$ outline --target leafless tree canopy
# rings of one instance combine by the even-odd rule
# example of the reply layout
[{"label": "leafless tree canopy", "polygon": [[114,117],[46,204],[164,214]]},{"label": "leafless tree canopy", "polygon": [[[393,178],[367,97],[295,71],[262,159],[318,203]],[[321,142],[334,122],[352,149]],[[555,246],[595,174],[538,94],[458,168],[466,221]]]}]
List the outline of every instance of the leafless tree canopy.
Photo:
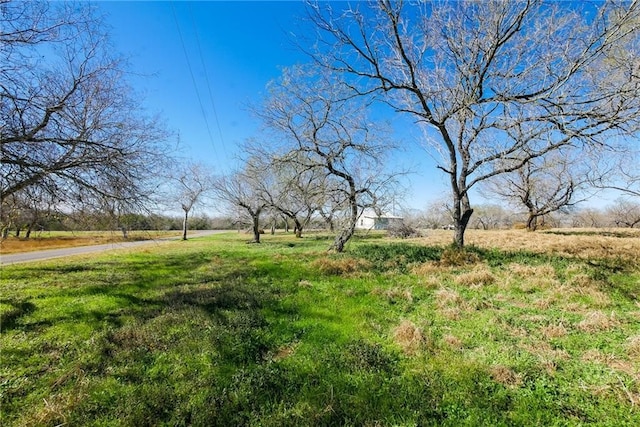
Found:
[{"label": "leafless tree canopy", "polygon": [[74,204],[97,198],[119,199],[122,203],[134,204],[150,191],[150,179],[154,177],[157,166],[164,160],[164,142],[168,135],[157,119],[145,114],[124,78],[124,62],[112,54],[112,49],[100,19],[96,17],[89,4],[9,1],[1,1],[0,7],[0,144],[2,152],[1,187],[3,199],[13,194],[36,187]]},{"label": "leafless tree canopy", "polygon": [[260,217],[264,210],[268,208],[269,204],[262,191],[265,179],[269,172],[263,168],[257,167],[258,162],[252,161],[249,159],[245,165],[244,169],[233,172],[219,177],[213,183],[213,192],[216,198],[225,203],[245,219],[248,219],[252,226],[253,238],[252,243],[260,243]]},{"label": "leafless tree canopy", "polygon": [[456,229],[454,243],[464,245],[464,232],[472,212],[468,191],[478,183],[497,175],[518,169],[530,159],[539,157],[565,146],[578,146],[585,150],[596,150],[623,139],[613,137],[637,133],[640,113],[640,27],[636,24],[640,10],[639,2],[618,3],[515,1],[459,1],[410,2],[382,0],[368,3],[355,3],[346,11],[333,12],[330,5],[310,4],[309,13],[319,32],[316,51],[311,53],[319,64],[342,73],[359,94],[382,93],[386,102],[398,111],[411,114],[424,129],[426,141],[443,156],[438,167],[449,176]]},{"label": "leafless tree canopy", "polygon": [[581,193],[585,188],[588,182],[586,164],[579,159],[573,156],[569,149],[550,153],[543,157],[530,159],[521,167],[515,171],[498,175],[485,183],[482,187],[488,197],[497,197],[505,201],[514,208],[524,208],[527,213],[527,230],[535,231],[538,224],[538,219],[557,211],[565,210],[584,200],[585,193]]},{"label": "leafless tree canopy", "polygon": [[378,206],[392,187],[395,175],[387,173],[384,157],[392,147],[381,126],[372,122],[368,117],[361,99],[354,100],[339,79],[331,73],[318,72],[317,67],[299,66],[284,70],[282,77],[269,86],[270,93],[263,106],[257,111],[271,135],[273,143],[267,149],[275,163],[291,165],[299,174],[311,171],[323,177],[325,184],[332,184],[325,190],[332,200],[343,200],[347,212],[344,226],[335,240],[333,248],[340,252],[354,233],[356,222],[365,207]]},{"label": "leafless tree canopy", "polygon": [[175,167],[169,179],[171,183],[170,195],[168,196],[172,202],[179,204],[184,214],[183,219],[183,232],[182,239],[187,240],[188,223],[189,217],[195,205],[202,202],[209,195],[213,193],[215,179],[206,166],[200,163],[186,162]]}]

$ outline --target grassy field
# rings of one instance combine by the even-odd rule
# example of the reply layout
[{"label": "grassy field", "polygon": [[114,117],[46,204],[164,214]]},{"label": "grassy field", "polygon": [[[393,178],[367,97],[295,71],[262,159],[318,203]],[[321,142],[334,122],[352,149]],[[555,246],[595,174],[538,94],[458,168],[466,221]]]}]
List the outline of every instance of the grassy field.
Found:
[{"label": "grassy field", "polygon": [[87,232],[83,231],[75,232],[64,231],[44,232],[40,232],[34,233],[29,239],[17,238],[12,235],[6,239],[0,240],[0,253],[6,254],[71,247],[95,245],[109,243],[133,241],[147,240],[181,235],[181,231],[143,231],[136,230],[128,232],[128,238],[124,239],[122,233],[118,231],[95,231]]},{"label": "grassy field", "polygon": [[246,235],[231,233],[131,251],[3,267],[1,282],[1,425],[222,425],[350,425],[355,426],[474,425],[569,425],[640,426],[640,239],[638,235],[613,232],[554,230],[545,233],[469,231],[467,241],[473,244],[463,255],[447,249],[452,232],[433,231],[418,240],[398,241],[375,235],[357,237],[343,254],[327,254],[328,236],[314,234],[298,240],[289,235],[265,235],[262,245],[245,245]]}]

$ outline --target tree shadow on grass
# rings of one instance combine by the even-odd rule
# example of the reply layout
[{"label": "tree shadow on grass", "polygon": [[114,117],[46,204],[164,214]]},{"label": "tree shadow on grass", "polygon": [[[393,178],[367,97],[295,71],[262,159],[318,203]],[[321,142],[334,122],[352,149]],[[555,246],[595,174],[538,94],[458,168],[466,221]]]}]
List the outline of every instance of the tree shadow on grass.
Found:
[{"label": "tree shadow on grass", "polygon": [[4,311],[0,317],[0,332],[3,332],[7,330],[13,329],[20,319],[22,317],[28,315],[34,311],[36,307],[33,303],[27,300],[5,299],[1,299],[0,303],[10,305],[12,307],[8,310]]}]

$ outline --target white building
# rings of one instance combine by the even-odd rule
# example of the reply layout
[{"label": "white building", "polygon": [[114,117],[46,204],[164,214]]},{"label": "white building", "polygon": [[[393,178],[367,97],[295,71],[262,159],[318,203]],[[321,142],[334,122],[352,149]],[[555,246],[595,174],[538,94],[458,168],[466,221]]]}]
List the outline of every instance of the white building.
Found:
[{"label": "white building", "polygon": [[391,227],[402,224],[403,218],[398,216],[386,214],[378,215],[376,213],[373,209],[365,209],[359,218],[356,224],[356,229],[375,230],[385,230]]}]

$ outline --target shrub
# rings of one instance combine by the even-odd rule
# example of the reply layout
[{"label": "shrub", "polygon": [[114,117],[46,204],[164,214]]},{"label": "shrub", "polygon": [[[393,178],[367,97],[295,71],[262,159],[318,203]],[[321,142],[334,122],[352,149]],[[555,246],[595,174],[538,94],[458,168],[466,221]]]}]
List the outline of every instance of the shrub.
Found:
[{"label": "shrub", "polygon": [[422,237],[422,234],[415,228],[410,225],[403,223],[398,224],[394,224],[388,228],[388,233],[389,237],[396,238],[402,238],[400,239],[409,238],[413,238]]},{"label": "shrub", "polygon": [[468,250],[453,247],[449,247],[443,251],[440,261],[441,264],[445,266],[463,266],[479,262],[479,257],[476,253],[467,251]]}]

